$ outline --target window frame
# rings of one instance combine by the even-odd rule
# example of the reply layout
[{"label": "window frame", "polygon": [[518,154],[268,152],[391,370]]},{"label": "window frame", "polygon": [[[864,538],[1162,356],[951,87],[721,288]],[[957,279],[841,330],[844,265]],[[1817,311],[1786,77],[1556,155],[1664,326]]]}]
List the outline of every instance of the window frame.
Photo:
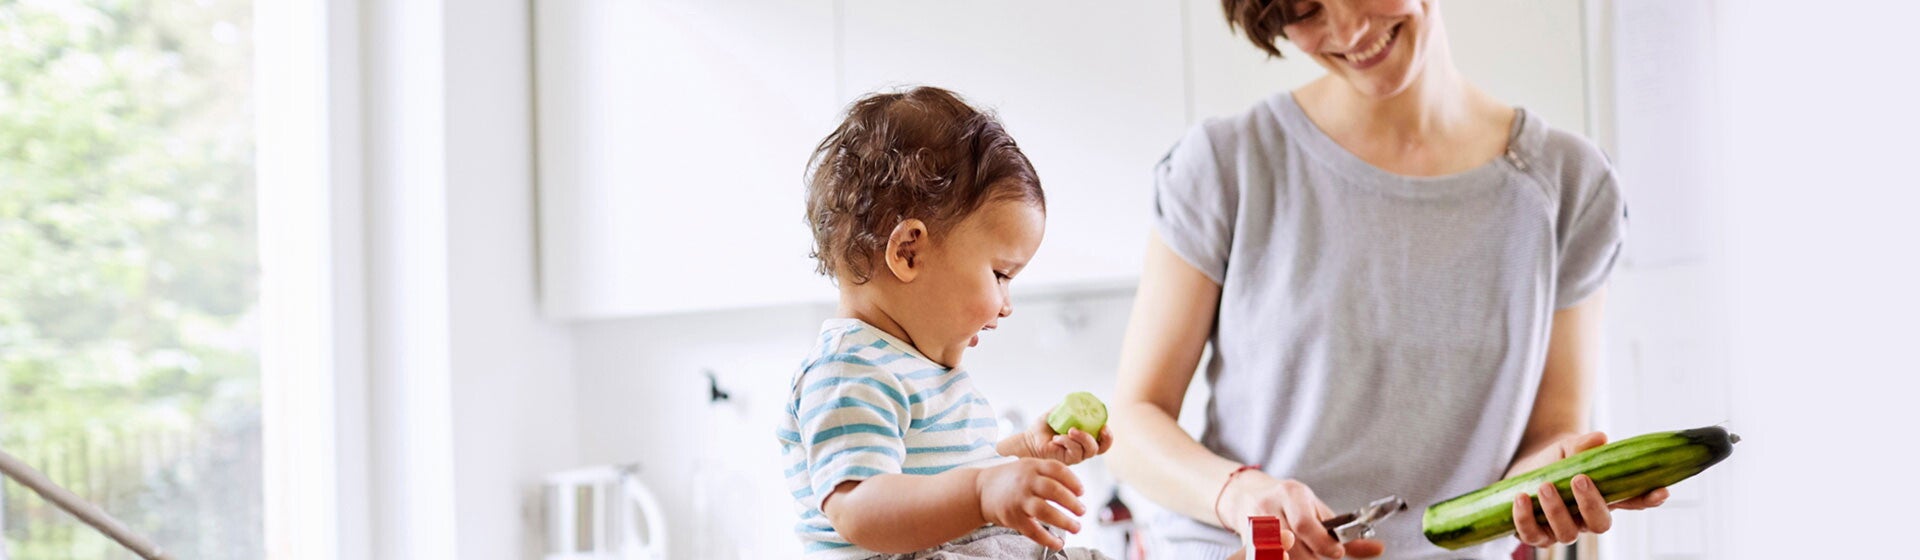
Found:
[{"label": "window frame", "polygon": [[256,168],[261,279],[261,371],[263,446],[264,540],[267,558],[274,560],[324,560],[371,557],[368,400],[367,303],[359,6],[357,2],[318,0],[254,0],[253,9]]}]

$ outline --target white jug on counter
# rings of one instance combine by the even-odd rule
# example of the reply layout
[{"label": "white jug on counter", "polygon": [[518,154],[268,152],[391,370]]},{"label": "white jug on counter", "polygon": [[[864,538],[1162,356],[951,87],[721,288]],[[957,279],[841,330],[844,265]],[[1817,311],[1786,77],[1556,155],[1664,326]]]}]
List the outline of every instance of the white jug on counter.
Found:
[{"label": "white jug on counter", "polygon": [[556,472],[545,477],[541,498],[545,521],[545,560],[664,560],[668,559],[667,536],[662,509],[654,496],[639,479],[637,465],[611,465]]}]

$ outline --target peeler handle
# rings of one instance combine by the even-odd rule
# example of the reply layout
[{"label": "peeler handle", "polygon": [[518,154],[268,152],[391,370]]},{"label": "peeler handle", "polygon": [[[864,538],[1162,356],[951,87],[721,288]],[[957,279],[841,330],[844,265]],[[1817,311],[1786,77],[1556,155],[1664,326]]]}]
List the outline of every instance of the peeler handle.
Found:
[{"label": "peeler handle", "polygon": [[1247,530],[1241,535],[1246,553],[1245,560],[1285,560],[1286,554],[1283,539],[1283,529],[1278,517],[1274,516],[1248,516]]},{"label": "peeler handle", "polygon": [[1327,529],[1328,533],[1335,536],[1338,541],[1337,529],[1342,526],[1352,522],[1358,518],[1357,513],[1346,513],[1321,521],[1322,526]]}]

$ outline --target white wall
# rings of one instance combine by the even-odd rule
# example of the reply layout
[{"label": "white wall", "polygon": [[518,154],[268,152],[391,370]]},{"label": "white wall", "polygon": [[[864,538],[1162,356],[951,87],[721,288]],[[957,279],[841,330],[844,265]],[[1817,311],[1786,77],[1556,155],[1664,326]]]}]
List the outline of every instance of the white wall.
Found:
[{"label": "white wall", "polygon": [[368,256],[372,491],[370,510],[374,559],[505,559],[534,557],[539,540],[522,511],[540,474],[576,464],[569,330],[538,318],[536,304],[528,4],[509,0],[372,3],[364,14]]},{"label": "white wall", "polygon": [[[1725,285],[1733,377],[1730,410],[1746,438],[1729,461],[1731,492],[1725,508],[1732,537],[1726,558],[1780,558],[1878,552],[1900,557],[1919,496],[1902,464],[1911,458],[1920,371],[1912,351],[1920,335],[1912,320],[1920,314],[1920,219],[1920,181],[1912,170],[1920,112],[1914,96],[1920,72],[1893,53],[1907,52],[1910,23],[1920,19],[1920,7],[1905,2],[1827,1],[1811,12],[1791,1],[1718,2],[1720,40],[1726,194],[1728,275]],[[1817,517],[1871,520],[1892,530],[1851,538],[1815,529]],[[1885,56],[1834,56],[1829,48],[1838,45],[1853,53],[1889,53]]]},{"label": "white wall", "polygon": [[[1633,212],[1633,254],[1616,278],[1611,311],[1612,425],[1651,430],[1721,423],[1744,438],[1727,462],[1677,488],[1668,508],[1622,518],[1627,548],[1607,550],[1615,558],[1777,558],[1850,555],[1854,551],[1898,550],[1904,543],[1893,537],[1827,538],[1811,519],[1833,516],[1902,525],[1919,495],[1894,466],[1908,456],[1906,431],[1920,415],[1911,403],[1920,371],[1909,350],[1919,332],[1909,320],[1920,312],[1919,222],[1909,215],[1920,200],[1920,184],[1909,168],[1920,111],[1912,96],[1920,71],[1875,57],[1829,56],[1827,45],[1846,45],[1850,52],[1898,52],[1899,30],[1920,12],[1907,3],[1835,2],[1807,12],[1792,2],[1624,1],[1658,31],[1635,38],[1614,63],[1620,75],[1660,78],[1637,86],[1622,83],[1623,113],[1638,95],[1644,110],[1660,112],[1638,137],[1623,120],[1620,159]],[[1691,13],[1707,19],[1699,25],[1675,22]]]},{"label": "white wall", "polygon": [[448,0],[445,39],[447,231],[455,482],[459,560],[529,558],[538,552],[539,538],[522,514],[530,491],[543,473],[575,466],[574,398],[569,330],[540,317],[537,304],[531,84],[529,4],[513,0]]}]

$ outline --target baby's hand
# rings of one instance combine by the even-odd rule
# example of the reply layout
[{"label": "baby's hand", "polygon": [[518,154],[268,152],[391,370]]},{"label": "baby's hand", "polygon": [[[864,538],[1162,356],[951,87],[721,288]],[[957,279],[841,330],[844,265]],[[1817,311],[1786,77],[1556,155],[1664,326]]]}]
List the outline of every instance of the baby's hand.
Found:
[{"label": "baby's hand", "polygon": [[1059,462],[1028,458],[982,470],[975,481],[982,515],[987,522],[1016,530],[1036,542],[1052,550],[1062,549],[1065,543],[1046,530],[1042,522],[1077,534],[1081,524],[1051,504],[1063,506],[1075,516],[1084,515],[1086,510],[1077,497],[1084,491],[1075,475]]},{"label": "baby's hand", "polygon": [[1113,441],[1110,428],[1103,426],[1098,438],[1074,428],[1064,435],[1057,434],[1046,420],[1048,414],[1042,414],[1028,430],[1017,435],[1023,442],[1015,456],[1057,460],[1068,465],[1077,464],[1107,451],[1111,448]]}]

